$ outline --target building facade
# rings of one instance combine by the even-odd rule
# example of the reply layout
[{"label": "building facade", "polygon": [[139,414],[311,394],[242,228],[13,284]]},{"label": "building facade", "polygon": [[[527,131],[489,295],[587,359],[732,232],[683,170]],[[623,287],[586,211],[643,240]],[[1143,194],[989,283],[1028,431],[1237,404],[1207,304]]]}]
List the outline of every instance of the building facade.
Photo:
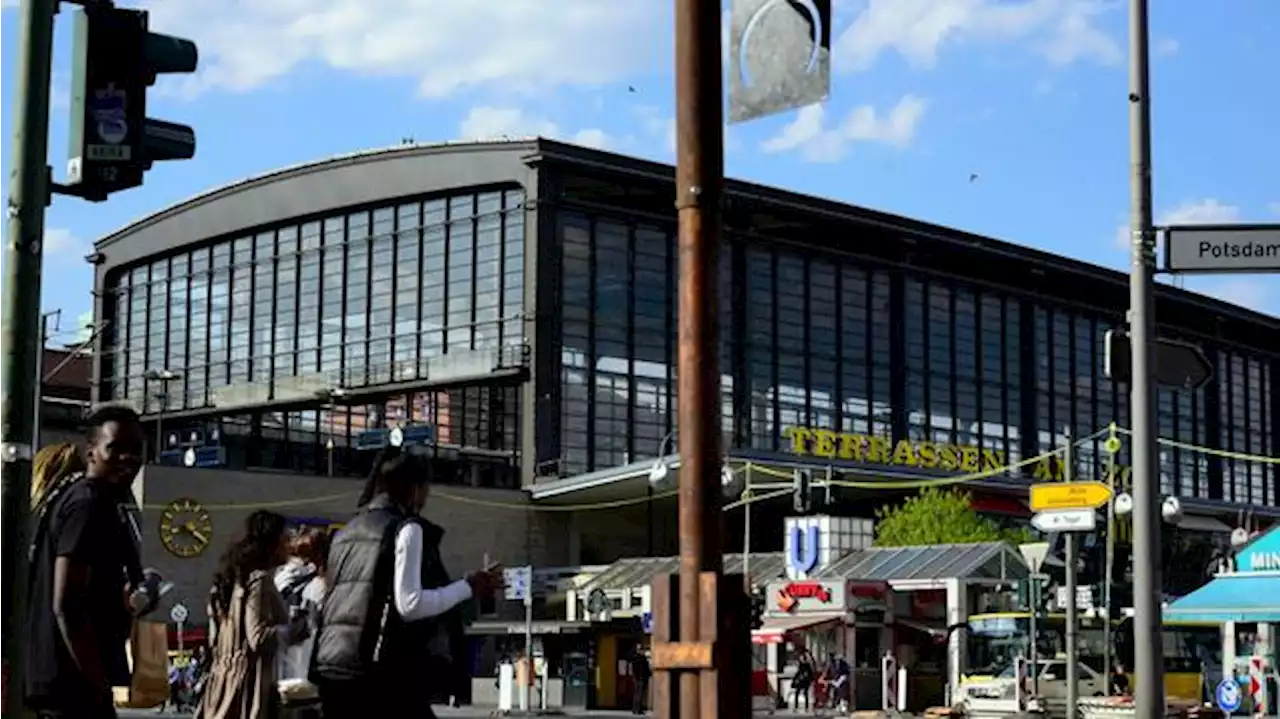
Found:
[{"label": "building facade", "polygon": [[[388,426],[418,426],[442,457],[441,483],[506,490],[559,517],[550,526],[569,535],[560,563],[610,561],[620,555],[665,552],[675,543],[670,499],[646,501],[648,469],[657,457],[675,456],[677,315],[674,192],[670,167],[540,139],[498,143],[404,147],[331,159],[236,183],[152,215],[96,243],[96,320],[110,323],[95,347],[95,400],[132,402],[162,429],[161,463],[179,465],[195,449],[202,467],[359,477]],[[871,480],[967,474],[979,500],[1004,507],[1032,481],[1061,477],[1061,462],[1037,458],[1071,438],[1091,438],[1077,449],[1077,478],[1102,478],[1111,470],[1099,430],[1129,424],[1128,389],[1105,376],[1103,334],[1124,325],[1128,278],[1114,271],[942,227],[745,183],[728,182],[720,260],[720,357],[724,443],[730,460],[825,468],[844,476]],[[1158,392],[1161,492],[1183,498],[1189,513],[1224,526],[1280,515],[1280,468],[1272,461],[1280,444],[1280,320],[1160,284],[1156,312],[1160,335],[1199,344],[1215,368],[1205,388]],[[592,513],[585,505],[635,500],[624,508]],[[782,541],[766,533],[751,542],[776,551]],[[1123,481],[1128,442],[1114,459]]]}]

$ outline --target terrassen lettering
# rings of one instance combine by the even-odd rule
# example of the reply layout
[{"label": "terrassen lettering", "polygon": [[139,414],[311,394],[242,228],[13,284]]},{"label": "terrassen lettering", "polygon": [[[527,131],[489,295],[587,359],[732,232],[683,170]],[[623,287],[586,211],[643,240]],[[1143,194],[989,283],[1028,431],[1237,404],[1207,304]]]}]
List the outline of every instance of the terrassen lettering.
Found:
[{"label": "terrassen lettering", "polygon": [[927,441],[899,440],[896,444],[889,438],[805,427],[794,427],[784,430],[784,436],[789,439],[791,452],[797,455],[809,455],[830,459],[839,459],[890,466],[902,466],[951,471],[974,472],[998,470],[1005,466],[1004,452],[968,445],[944,444]]}]

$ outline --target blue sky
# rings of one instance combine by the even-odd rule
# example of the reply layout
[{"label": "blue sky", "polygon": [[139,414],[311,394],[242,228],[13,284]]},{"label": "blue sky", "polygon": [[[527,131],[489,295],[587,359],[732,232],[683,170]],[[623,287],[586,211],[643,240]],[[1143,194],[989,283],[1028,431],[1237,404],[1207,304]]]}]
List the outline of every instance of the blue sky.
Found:
[{"label": "blue sky", "polygon": [[[43,305],[63,310],[62,329],[70,334],[90,304],[91,274],[82,259],[94,239],[132,220],[215,186],[280,167],[359,149],[395,145],[404,137],[434,141],[540,134],[665,161],[672,159],[671,1],[665,0],[168,0],[150,3],[152,29],[194,39],[201,45],[201,71],[192,78],[163,78],[153,93],[150,115],[196,126],[200,146],[195,161],[158,165],[143,187],[95,204],[59,197],[48,212]],[[1127,213],[1126,4],[1123,0],[835,0],[832,97],[826,104],[732,127],[727,137],[729,175],[936,222],[1120,269],[1128,265],[1121,238]],[[1256,0],[1204,3],[1152,1],[1155,201],[1158,222],[1280,222],[1280,96],[1274,91],[1280,59],[1280,1]],[[1280,278],[1274,276],[1188,277],[1186,286],[1280,316]],[[65,167],[69,12],[61,13],[55,50],[50,162],[59,178]],[[17,48],[16,10],[3,0],[3,79],[13,82]],[[12,98],[3,92],[6,146]]]}]

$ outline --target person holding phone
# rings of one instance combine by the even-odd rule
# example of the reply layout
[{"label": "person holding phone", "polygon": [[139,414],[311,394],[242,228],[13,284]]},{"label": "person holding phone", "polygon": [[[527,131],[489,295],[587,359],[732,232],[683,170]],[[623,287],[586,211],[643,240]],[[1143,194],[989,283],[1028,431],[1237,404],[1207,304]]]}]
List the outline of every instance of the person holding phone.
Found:
[{"label": "person holding phone", "polygon": [[488,596],[502,584],[501,566],[492,565],[452,582],[441,560],[442,529],[420,516],[429,492],[431,465],[427,455],[390,447],[376,459],[355,517],[340,531],[331,544],[328,565],[329,591],[320,613],[312,666],[312,681],[319,687],[325,719],[365,718],[373,701],[386,716],[433,717],[429,699],[434,694],[447,695],[456,689],[455,652],[462,627],[459,606],[472,599]]}]

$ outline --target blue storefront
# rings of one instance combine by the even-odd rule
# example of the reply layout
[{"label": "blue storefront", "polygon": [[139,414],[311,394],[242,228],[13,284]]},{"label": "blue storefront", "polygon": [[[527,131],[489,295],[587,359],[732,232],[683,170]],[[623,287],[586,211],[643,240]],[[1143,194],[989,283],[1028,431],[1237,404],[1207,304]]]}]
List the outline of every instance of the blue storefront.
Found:
[{"label": "blue storefront", "polygon": [[1269,703],[1274,705],[1277,668],[1276,644],[1280,625],[1280,525],[1256,538],[1236,553],[1231,571],[1221,573],[1204,586],[1172,603],[1163,610],[1166,621],[1221,623],[1223,627],[1223,667],[1233,667],[1235,675],[1246,688],[1252,672],[1257,677],[1259,663],[1271,691],[1267,691]]}]

